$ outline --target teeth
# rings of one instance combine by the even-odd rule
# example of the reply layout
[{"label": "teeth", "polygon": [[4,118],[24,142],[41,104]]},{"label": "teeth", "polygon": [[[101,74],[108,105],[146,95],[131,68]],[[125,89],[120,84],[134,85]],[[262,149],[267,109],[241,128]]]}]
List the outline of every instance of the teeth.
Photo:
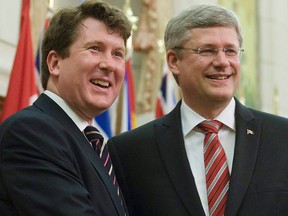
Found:
[{"label": "teeth", "polygon": [[102,80],[93,80],[92,82],[93,84],[102,86],[107,87],[109,86],[109,83]]},{"label": "teeth", "polygon": [[209,78],[214,79],[223,80],[229,78],[227,76],[223,76],[221,77],[211,77]]}]

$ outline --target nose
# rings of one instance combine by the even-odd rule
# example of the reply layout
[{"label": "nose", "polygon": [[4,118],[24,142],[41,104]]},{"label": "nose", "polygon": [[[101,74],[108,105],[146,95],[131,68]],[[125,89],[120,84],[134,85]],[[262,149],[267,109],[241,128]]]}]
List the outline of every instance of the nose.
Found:
[{"label": "nose", "polygon": [[100,59],[99,66],[100,69],[107,72],[111,72],[114,71],[114,62],[111,56],[112,55],[107,54],[103,54],[102,58]]},{"label": "nose", "polygon": [[217,54],[216,54],[214,59],[213,60],[213,65],[219,67],[226,67],[230,65],[230,63],[224,51],[222,50],[224,49],[219,49]]},{"label": "nose", "polygon": [[106,60],[102,60],[99,64],[99,68],[103,70],[107,69],[108,67],[108,65]]}]

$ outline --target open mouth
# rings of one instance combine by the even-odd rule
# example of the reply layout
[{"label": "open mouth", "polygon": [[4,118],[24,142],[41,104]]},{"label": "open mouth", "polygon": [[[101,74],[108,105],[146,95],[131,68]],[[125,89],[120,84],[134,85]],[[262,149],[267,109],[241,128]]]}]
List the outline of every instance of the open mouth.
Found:
[{"label": "open mouth", "polygon": [[107,82],[102,80],[92,80],[91,83],[97,86],[104,88],[107,88],[111,85]]},{"label": "open mouth", "polygon": [[227,75],[225,76],[207,76],[209,79],[222,80],[228,79],[230,76],[231,75]]}]

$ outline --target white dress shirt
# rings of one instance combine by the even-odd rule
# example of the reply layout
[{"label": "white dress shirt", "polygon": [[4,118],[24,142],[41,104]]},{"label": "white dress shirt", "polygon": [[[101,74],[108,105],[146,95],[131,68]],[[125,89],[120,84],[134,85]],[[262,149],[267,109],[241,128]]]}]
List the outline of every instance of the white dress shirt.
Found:
[{"label": "white dress shirt", "polygon": [[[185,146],[188,158],[190,165],[195,181],[199,196],[200,196],[201,202],[206,215],[209,216],[206,183],[205,175],[204,156],[203,149],[204,145],[203,143],[205,134],[194,128],[205,119],[195,112],[182,100],[181,109],[180,107],[182,127],[184,139]],[[232,170],[232,165],[234,153],[235,141],[235,120],[234,116],[235,110],[235,102],[234,97],[228,105],[214,120],[217,120],[223,123],[223,127],[219,130],[218,135],[220,141],[224,149],[226,156],[228,164],[230,174]]]},{"label": "white dress shirt", "polygon": [[54,93],[48,90],[45,90],[44,93],[45,94],[58,104],[63,110],[72,120],[77,126],[80,130],[81,131],[82,131],[89,125],[88,122],[83,119],[73,111],[67,103],[60,97]]}]

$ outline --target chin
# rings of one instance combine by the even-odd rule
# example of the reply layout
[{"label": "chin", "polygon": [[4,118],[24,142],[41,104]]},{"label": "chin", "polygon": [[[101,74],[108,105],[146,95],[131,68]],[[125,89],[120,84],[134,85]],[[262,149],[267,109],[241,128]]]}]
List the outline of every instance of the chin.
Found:
[{"label": "chin", "polygon": [[107,109],[111,106],[110,102],[109,104],[102,104],[98,106],[98,109],[101,110],[105,111]]},{"label": "chin", "polygon": [[229,102],[233,96],[234,95],[218,95],[220,94],[216,95],[212,96],[212,97],[215,101],[222,102],[227,102],[228,101]]}]

